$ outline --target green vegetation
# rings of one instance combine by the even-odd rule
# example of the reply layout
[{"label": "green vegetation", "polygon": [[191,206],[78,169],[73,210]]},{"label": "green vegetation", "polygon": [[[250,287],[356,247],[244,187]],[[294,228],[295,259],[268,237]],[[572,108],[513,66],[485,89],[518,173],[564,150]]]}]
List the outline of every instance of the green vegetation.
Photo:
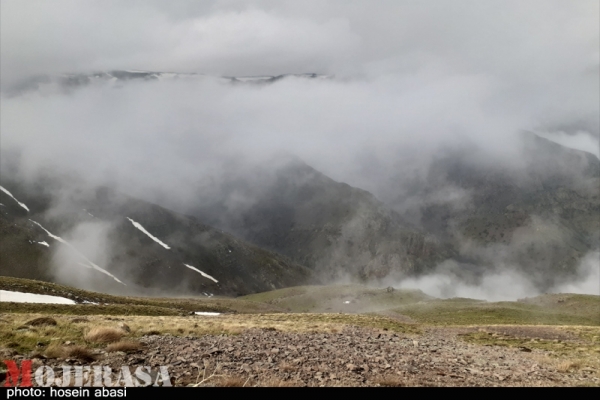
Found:
[{"label": "green vegetation", "polygon": [[282,289],[253,295],[245,296],[240,299],[272,305],[290,312],[353,313],[378,313],[401,319],[421,323],[439,325],[515,324],[554,325],[577,325],[600,326],[600,296],[567,294],[544,295],[515,302],[488,302],[480,300],[457,298],[442,300],[433,298],[418,290],[397,290],[377,289],[359,285],[345,285],[341,286],[305,286]]},{"label": "green vegetation", "polygon": [[[520,302],[499,302],[493,303],[478,301],[435,300],[419,304],[413,304],[397,308],[394,311],[412,318],[422,323],[441,325],[463,325],[496,324],[539,325],[581,325],[596,326],[600,325],[600,321],[594,311],[600,307],[600,297],[596,296],[597,298],[594,302],[590,302],[587,307],[570,308],[559,303],[542,305]],[[570,303],[578,303],[580,296],[572,295],[569,300]]]},{"label": "green vegetation", "polygon": [[290,312],[357,313],[372,313],[390,309],[407,304],[411,304],[434,299],[418,290],[392,290],[372,288],[361,285],[333,285],[331,286],[305,286],[288,288],[241,297],[244,300],[272,305]]}]

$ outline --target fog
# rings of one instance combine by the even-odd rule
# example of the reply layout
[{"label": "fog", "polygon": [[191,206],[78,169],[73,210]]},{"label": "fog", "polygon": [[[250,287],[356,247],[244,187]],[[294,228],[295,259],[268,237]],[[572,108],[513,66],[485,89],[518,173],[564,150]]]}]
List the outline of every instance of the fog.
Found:
[{"label": "fog", "polygon": [[[398,282],[386,282],[395,287],[405,289],[418,289],[431,296],[445,299],[452,298],[467,298],[491,301],[515,301],[519,299],[545,294],[533,285],[527,277],[509,265],[503,265],[501,271],[485,274],[479,279],[470,282],[455,274],[441,271],[416,278],[404,279]],[[546,293],[567,293],[600,295],[600,252],[589,252],[581,261],[577,269],[577,276],[572,280],[556,286]],[[440,270],[444,270],[444,265],[440,265]]]},{"label": "fog", "polygon": [[[519,163],[519,133],[530,130],[561,144],[599,156],[600,12],[598,1],[529,0],[525,1],[340,1],[142,1],[2,0],[0,21],[1,105],[1,154],[20,154],[20,179],[32,179],[42,170],[77,171],[90,185],[109,184],[129,193],[185,213],[198,202],[215,198],[222,182],[249,178],[248,171],[258,166],[272,165],[280,154],[292,154],[335,180],[368,190],[384,200],[399,195],[389,192],[399,173],[407,180],[427,174],[432,158],[442,149],[476,146],[485,162],[511,166]],[[13,89],[34,76],[128,69],[201,73],[205,76],[185,80],[128,82],[116,85],[103,82],[70,90],[28,91],[15,95]],[[484,278],[478,286],[458,285],[448,277],[427,277],[402,284],[426,287],[454,286],[454,295],[500,299],[508,293],[497,288],[511,287],[516,297],[535,291],[510,271]],[[312,73],[332,75],[331,79],[286,78],[270,85],[231,85],[218,77]],[[463,207],[469,202],[469,192],[443,184],[427,201],[452,203],[453,207]],[[105,249],[106,228],[82,229],[75,237],[86,237],[81,245],[98,257]],[[417,197],[395,206],[406,209],[424,200]],[[443,297],[447,289],[431,289]],[[591,254],[584,265],[594,264]]]}]

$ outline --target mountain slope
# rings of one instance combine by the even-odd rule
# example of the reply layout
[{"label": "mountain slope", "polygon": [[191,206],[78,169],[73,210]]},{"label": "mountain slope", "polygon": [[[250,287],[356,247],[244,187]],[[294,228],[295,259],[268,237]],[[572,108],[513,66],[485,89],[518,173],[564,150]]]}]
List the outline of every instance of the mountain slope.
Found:
[{"label": "mountain slope", "polygon": [[[454,254],[450,248],[441,246],[435,238],[422,233],[402,220],[399,215],[387,208],[370,193],[333,180],[298,160],[288,160],[268,173],[260,169],[253,172],[263,180],[260,185],[224,184],[220,199],[208,206],[198,206],[192,214],[243,237],[251,242],[289,257],[295,261],[314,270],[326,279],[333,279],[345,277],[362,279],[383,278],[392,274],[400,275],[422,273]],[[245,206],[226,207],[234,196],[252,200]]]},{"label": "mountain slope", "polygon": [[[34,185],[24,185],[3,175],[1,184],[14,198],[0,191],[0,250],[0,275],[52,280],[84,288],[124,293],[139,291],[146,293],[168,292],[172,294],[184,293],[240,295],[283,287],[309,280],[310,271],[275,254],[253,246],[191,218],[105,188],[71,190],[55,179],[41,180]],[[29,211],[16,202],[26,205]]]},{"label": "mountain slope", "polygon": [[184,73],[129,70],[114,70],[110,71],[102,71],[91,73],[66,74],[49,76],[49,75],[34,76],[6,89],[7,93],[13,96],[19,95],[31,91],[52,92],[56,91],[63,92],[84,86],[104,84],[114,87],[120,87],[129,82],[156,81],[195,81],[205,79],[213,79],[224,83],[239,84],[261,85],[272,84],[287,78],[314,79],[331,79],[331,76],[312,73],[257,76],[212,76],[199,73]]},{"label": "mountain slope", "polygon": [[[547,286],[575,273],[582,258],[589,252],[600,247],[600,162],[595,156],[581,151],[569,149],[534,135],[525,134],[522,138],[522,152],[510,165],[482,162],[477,151],[467,150],[445,153],[433,162],[426,179],[413,185],[413,192],[389,201],[397,205],[407,202],[410,197],[421,199],[416,208],[409,208],[404,215],[408,218],[412,215],[420,216],[419,223],[428,231],[442,238],[466,256],[484,263],[516,268],[533,277],[541,286]],[[427,201],[440,196],[440,188],[451,187],[454,192],[463,193],[459,203]]]}]

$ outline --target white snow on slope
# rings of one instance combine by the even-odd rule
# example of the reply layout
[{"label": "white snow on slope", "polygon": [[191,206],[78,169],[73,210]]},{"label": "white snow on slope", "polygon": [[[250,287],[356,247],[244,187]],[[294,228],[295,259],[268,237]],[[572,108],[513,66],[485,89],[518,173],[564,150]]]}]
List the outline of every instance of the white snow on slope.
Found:
[{"label": "white snow on slope", "polygon": [[20,206],[29,212],[30,211],[27,206],[19,201],[7,190],[4,187],[0,186],[0,190],[1,190],[16,201],[19,205]]},{"label": "white snow on slope", "polygon": [[216,283],[218,283],[218,281],[213,277],[207,274],[192,266],[187,264],[183,264],[187,267],[199,273],[203,276],[214,281]]},{"label": "white snow on slope", "polygon": [[94,268],[90,265],[79,262],[78,265],[79,265],[86,268],[91,269],[92,269]]},{"label": "white snow on slope", "polygon": [[128,217],[127,218],[134,226],[135,227],[144,233],[148,236],[153,240],[162,246],[167,249],[170,249],[170,247],[148,232],[142,225]]},{"label": "white snow on slope", "polygon": [[47,242],[43,241],[41,242],[36,242],[39,244],[43,245],[47,247],[49,247],[49,244]]},{"label": "white snow on slope", "polygon": [[210,316],[216,316],[221,315],[221,313],[211,312],[195,312],[195,315]]},{"label": "white snow on slope", "polygon": [[91,261],[83,254],[72,245],[60,237],[52,234],[52,233],[45,229],[42,225],[37,222],[30,219],[30,221],[37,225],[46,232],[49,236],[58,241],[68,246],[81,256],[89,265],[89,266],[82,263],[78,264],[91,268],[92,268],[109,276],[119,283],[127,286],[116,277],[107,271],[100,267],[95,264]]},{"label": "white snow on slope", "polygon": [[58,304],[76,304],[74,301],[63,297],[36,294],[10,291],[0,290],[0,302],[7,302],[30,303],[35,303]]},{"label": "white snow on slope", "polygon": [[37,225],[46,232],[49,236],[58,241],[64,244],[72,247],[70,244],[58,236],[54,235],[43,227],[42,225],[37,222],[30,219],[30,221]]}]

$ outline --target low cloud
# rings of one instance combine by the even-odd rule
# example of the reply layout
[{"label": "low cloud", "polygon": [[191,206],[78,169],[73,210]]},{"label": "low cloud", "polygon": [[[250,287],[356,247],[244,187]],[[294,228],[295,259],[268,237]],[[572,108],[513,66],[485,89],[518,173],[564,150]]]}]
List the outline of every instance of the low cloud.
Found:
[{"label": "low cloud", "polygon": [[600,252],[592,251],[583,258],[577,268],[577,273],[569,282],[558,284],[545,291],[541,291],[532,281],[530,277],[519,272],[509,265],[497,265],[496,272],[486,273],[479,277],[466,277],[447,271],[448,264],[453,262],[446,262],[438,267],[438,272],[415,278],[404,279],[393,283],[394,287],[405,289],[418,289],[431,296],[444,299],[455,298],[468,298],[492,301],[515,301],[521,298],[534,297],[544,293],[567,293],[600,295]]}]

